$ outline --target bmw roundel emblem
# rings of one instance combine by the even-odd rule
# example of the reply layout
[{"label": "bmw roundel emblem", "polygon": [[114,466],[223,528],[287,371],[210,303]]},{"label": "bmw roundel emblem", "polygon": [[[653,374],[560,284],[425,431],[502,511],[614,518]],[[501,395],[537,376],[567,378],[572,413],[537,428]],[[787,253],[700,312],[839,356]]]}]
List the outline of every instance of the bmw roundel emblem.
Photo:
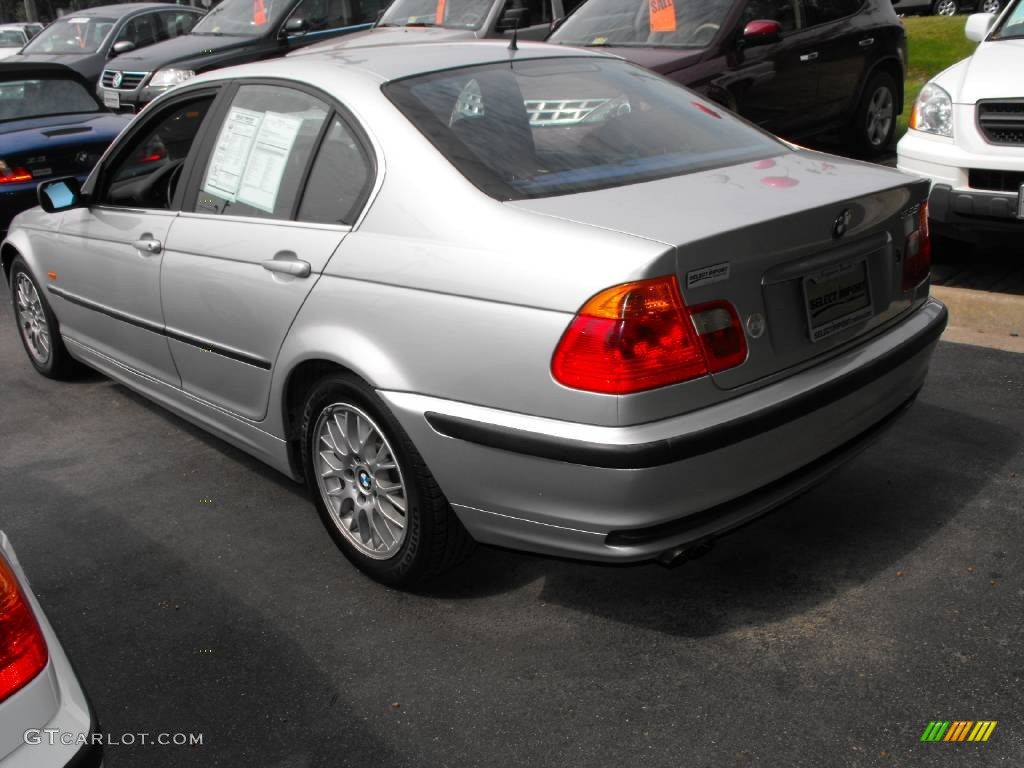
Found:
[{"label": "bmw roundel emblem", "polygon": [[114,73],[111,83],[113,88],[120,88],[122,83],[123,77],[122,73],[118,71]]},{"label": "bmw roundel emblem", "polygon": [[835,240],[842,237],[847,231],[852,221],[852,212],[848,209],[844,209],[837,217],[834,222],[832,230],[832,235]]}]

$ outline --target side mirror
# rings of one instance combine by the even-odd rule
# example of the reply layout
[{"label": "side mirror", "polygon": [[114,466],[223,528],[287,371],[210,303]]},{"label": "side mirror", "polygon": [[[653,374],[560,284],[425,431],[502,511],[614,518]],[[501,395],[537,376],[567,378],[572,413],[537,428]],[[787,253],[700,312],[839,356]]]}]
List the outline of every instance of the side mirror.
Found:
[{"label": "side mirror", "polygon": [[305,34],[309,29],[309,24],[305,18],[299,17],[292,17],[287,20],[284,26],[283,31],[285,36],[300,35]]},{"label": "side mirror", "polygon": [[60,212],[82,206],[84,202],[78,180],[73,176],[48,180],[39,184],[37,188],[37,198],[40,206],[48,213]]},{"label": "side mirror", "polygon": [[996,14],[988,13],[976,13],[970,15],[966,21],[965,30],[965,35],[967,39],[979,43],[983,41],[991,29],[996,19]]},{"label": "side mirror", "polygon": [[509,8],[504,11],[498,21],[496,27],[496,31],[501,33],[517,29],[521,29],[526,26],[523,22],[527,20],[529,13],[529,9],[525,8]]},{"label": "side mirror", "polygon": [[741,38],[745,45],[752,46],[768,44],[777,42],[781,39],[782,33],[782,28],[778,21],[771,20],[753,20],[746,24],[743,30]]},{"label": "side mirror", "polygon": [[114,44],[111,49],[111,54],[114,56],[130,52],[136,48],[135,44],[129,40],[122,40],[115,43]]}]

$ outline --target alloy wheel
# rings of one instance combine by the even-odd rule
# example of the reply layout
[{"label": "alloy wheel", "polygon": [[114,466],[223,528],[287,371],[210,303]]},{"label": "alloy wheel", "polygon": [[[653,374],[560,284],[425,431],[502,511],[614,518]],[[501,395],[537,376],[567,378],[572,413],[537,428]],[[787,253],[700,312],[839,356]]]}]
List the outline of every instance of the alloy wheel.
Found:
[{"label": "alloy wheel", "polygon": [[888,138],[892,127],[894,116],[894,102],[893,95],[890,89],[883,86],[875,90],[868,103],[866,131],[868,140],[873,147],[880,147]]},{"label": "alloy wheel", "polygon": [[943,16],[954,16],[958,11],[958,3],[954,0],[939,0],[935,5],[935,14]]},{"label": "alloy wheel", "polygon": [[374,420],[359,408],[347,403],[335,403],[323,409],[314,428],[315,469],[319,491],[334,523],[347,541],[359,552],[373,559],[384,560],[396,555],[404,542],[408,525],[408,492],[392,447]]},{"label": "alloy wheel", "polygon": [[1001,11],[1001,0],[983,0],[979,8],[979,12],[997,14]]},{"label": "alloy wheel", "polygon": [[43,306],[34,283],[24,272],[19,272],[16,277],[14,291],[14,301],[18,324],[28,352],[38,365],[45,365],[49,361],[51,350],[51,340],[49,327]]}]

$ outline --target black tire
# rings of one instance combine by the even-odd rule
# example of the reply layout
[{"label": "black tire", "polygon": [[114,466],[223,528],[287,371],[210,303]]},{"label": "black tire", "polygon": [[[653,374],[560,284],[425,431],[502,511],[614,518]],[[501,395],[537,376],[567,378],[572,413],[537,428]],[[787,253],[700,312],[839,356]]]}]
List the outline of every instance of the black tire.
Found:
[{"label": "black tire", "polygon": [[955,0],[934,0],[931,9],[932,15],[953,16],[959,13],[960,9],[959,3]]},{"label": "black tire", "polygon": [[[896,125],[899,89],[894,78],[886,72],[876,72],[868,81],[854,115],[845,132],[845,143],[857,154],[870,157],[882,154],[890,150]],[[876,99],[887,99],[890,106],[887,129],[882,129],[873,119],[877,106]]]},{"label": "black tire", "polygon": [[976,7],[978,12],[998,14],[1002,10],[1003,6],[1002,0],[981,0]]},{"label": "black tire", "polygon": [[[411,440],[387,407],[366,383],[355,376],[338,372],[324,377],[308,393],[303,410],[301,431],[303,468],[306,482],[321,520],[339,548],[354,565],[372,578],[387,585],[406,588],[415,587],[461,563],[471,553],[474,542],[455,514]],[[385,559],[375,559],[360,551],[343,533],[328,507],[318,481],[317,461],[319,454],[316,430],[322,414],[334,404],[354,406],[370,417],[390,448],[405,485],[406,507],[404,539],[395,553]]]},{"label": "black tire", "polygon": [[[61,380],[70,378],[82,371],[82,366],[70,356],[62,340],[57,320],[49,304],[44,291],[22,258],[18,256],[13,261],[9,276],[12,306],[23,347],[30,362],[39,373],[49,378]],[[33,285],[46,326],[46,333],[49,340],[49,350],[45,358],[33,351],[23,320],[25,316],[19,304],[19,283],[25,278]]]}]

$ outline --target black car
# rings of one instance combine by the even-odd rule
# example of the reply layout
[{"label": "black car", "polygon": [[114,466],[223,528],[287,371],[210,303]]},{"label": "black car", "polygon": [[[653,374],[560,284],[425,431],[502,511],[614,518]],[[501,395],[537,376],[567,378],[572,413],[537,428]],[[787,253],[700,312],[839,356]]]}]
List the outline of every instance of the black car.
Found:
[{"label": "black car", "polygon": [[224,0],[202,19],[189,34],[151,47],[145,50],[120,56],[103,72],[97,91],[102,101],[112,110],[134,112],[170,88],[208,70],[281,56],[296,49],[331,37],[369,28],[388,0]]},{"label": "black car", "polygon": [[555,29],[548,42],[584,47],[599,46],[702,93],[774,133],[791,139],[842,131],[848,149],[861,154],[879,154],[889,147],[902,106],[906,59],[906,33],[889,0],[643,0],[588,0]]},{"label": "black car", "polygon": [[20,53],[6,60],[27,63],[55,62],[73,68],[94,87],[103,69],[111,58],[126,52],[143,48],[187,33],[204,14],[200,9],[168,3],[131,3],[96,7],[69,13],[48,26],[25,46]]}]

